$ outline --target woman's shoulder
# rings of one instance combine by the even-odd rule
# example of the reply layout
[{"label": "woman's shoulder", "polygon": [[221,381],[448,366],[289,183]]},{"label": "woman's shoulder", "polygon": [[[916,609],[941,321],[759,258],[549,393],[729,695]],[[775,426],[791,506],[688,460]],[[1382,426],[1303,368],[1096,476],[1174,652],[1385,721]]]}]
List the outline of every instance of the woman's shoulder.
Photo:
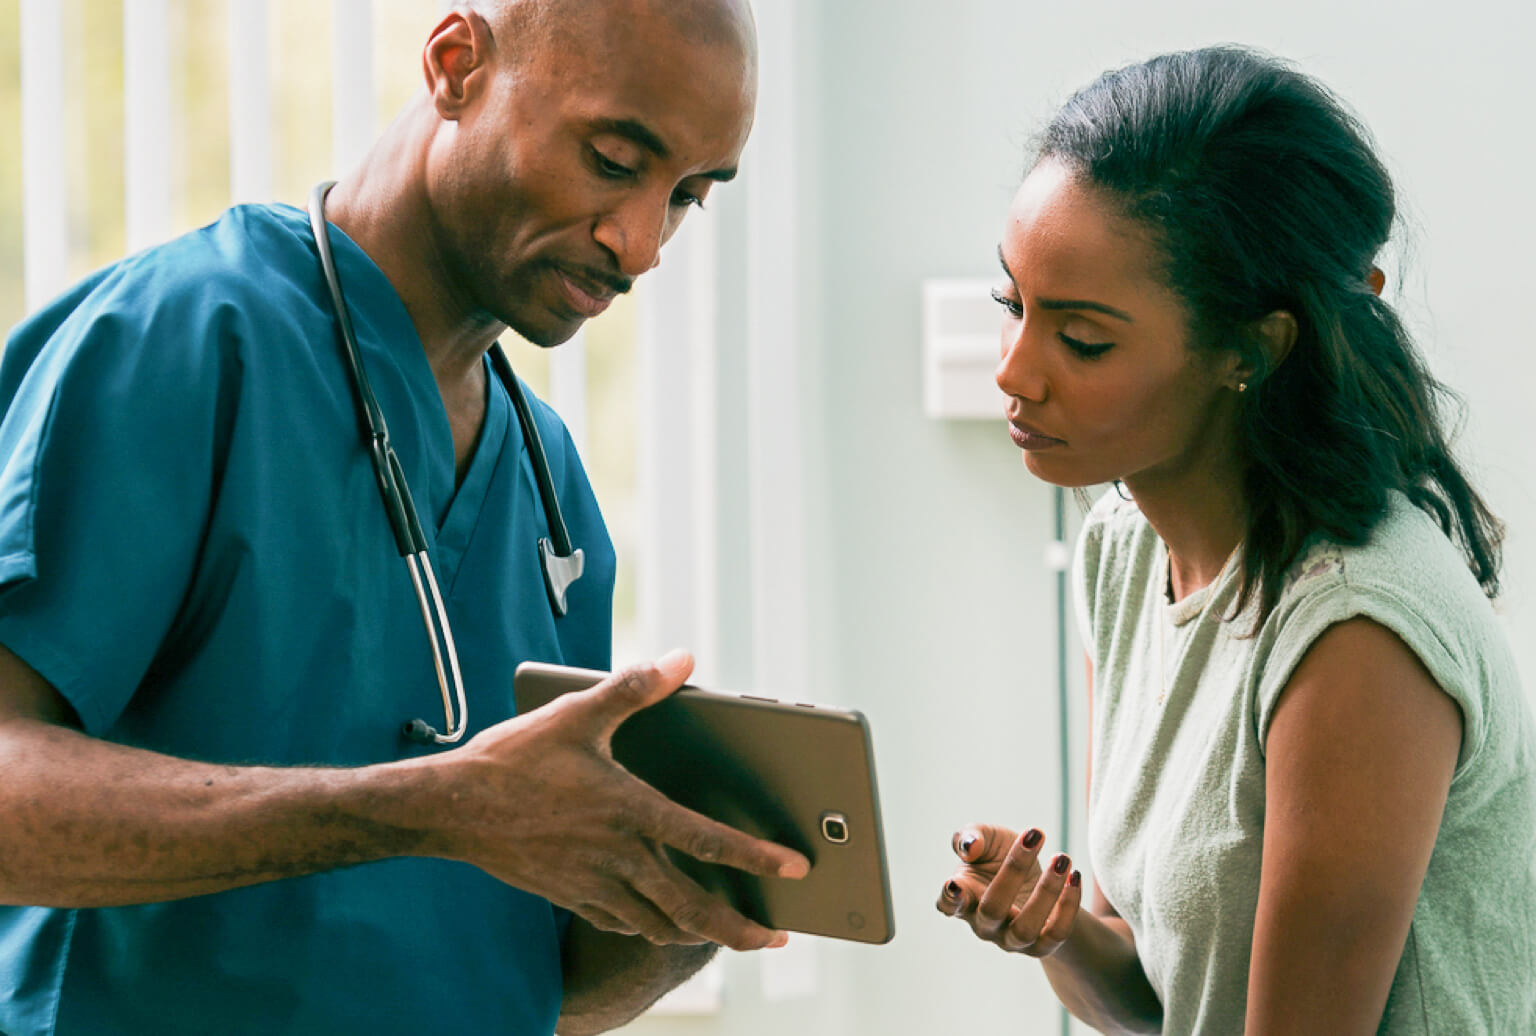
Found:
[{"label": "woman's shoulder", "polygon": [[[1073,566],[1079,602],[1090,613],[1100,613],[1099,606],[1111,597],[1119,598],[1144,590],[1144,580],[1151,577],[1159,539],[1134,500],[1122,494],[1117,487],[1111,487],[1100,496],[1086,515],[1077,543]],[[1105,613],[1119,610],[1111,607]]]},{"label": "woman's shoulder", "polygon": [[1392,492],[1385,513],[1363,544],[1345,544],[1323,537],[1316,538],[1289,567],[1280,597],[1281,607],[1298,604],[1316,595],[1343,592],[1385,597],[1413,611],[1455,609],[1480,611],[1488,606],[1488,601],[1461,552],[1433,517],[1401,493]]},{"label": "woman's shoulder", "polygon": [[1458,703],[1464,714],[1466,735],[1462,763],[1466,762],[1483,742],[1489,715],[1503,715],[1518,702],[1519,681],[1502,624],[1460,551],[1432,516],[1398,492],[1392,494],[1387,511],[1364,543],[1351,545],[1320,539],[1307,548],[1288,571],[1280,597],[1259,632],[1257,644],[1267,660],[1258,700],[1261,730],[1296,665],[1317,638],[1335,624],[1357,617],[1368,619],[1390,630],[1415,654],[1438,685]]}]

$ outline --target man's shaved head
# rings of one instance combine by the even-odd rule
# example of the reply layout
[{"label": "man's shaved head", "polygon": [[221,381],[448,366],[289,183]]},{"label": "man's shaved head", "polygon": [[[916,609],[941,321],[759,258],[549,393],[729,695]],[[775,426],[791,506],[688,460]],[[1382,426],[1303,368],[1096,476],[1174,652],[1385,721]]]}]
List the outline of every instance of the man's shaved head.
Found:
[{"label": "man's shaved head", "polygon": [[692,208],[701,207],[713,188],[735,178],[751,128],[757,88],[756,32],[747,0],[460,0],[429,35],[421,55],[426,90],[404,117],[398,139],[385,148],[421,209],[419,241],[427,240],[431,253],[422,263],[443,308],[474,328],[506,325],[541,346],[561,343],[659,261],[660,250]]},{"label": "man's shaved head", "polygon": [[756,67],[756,32],[748,0],[472,0],[467,6],[481,14],[496,37],[516,55],[529,45],[590,46],[615,34],[630,36],[641,24],[659,22],[690,42],[707,46],[735,48],[749,67]]}]

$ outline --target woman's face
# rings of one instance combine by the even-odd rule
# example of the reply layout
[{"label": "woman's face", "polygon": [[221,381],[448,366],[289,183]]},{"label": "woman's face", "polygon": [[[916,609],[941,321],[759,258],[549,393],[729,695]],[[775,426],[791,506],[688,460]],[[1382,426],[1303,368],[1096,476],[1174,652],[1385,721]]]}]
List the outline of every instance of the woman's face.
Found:
[{"label": "woman's face", "polygon": [[993,294],[1004,309],[1000,362],[994,378],[1007,397],[1011,435],[1032,474],[1054,484],[1076,487],[1122,480],[1133,490],[1198,481],[1231,459],[1239,356],[1231,351],[1192,350],[1186,308],[1161,276],[1158,249],[1139,226],[1118,214],[1108,197],[1057,162],[1046,159],[1026,178],[1010,207],[999,251],[1005,280]]}]

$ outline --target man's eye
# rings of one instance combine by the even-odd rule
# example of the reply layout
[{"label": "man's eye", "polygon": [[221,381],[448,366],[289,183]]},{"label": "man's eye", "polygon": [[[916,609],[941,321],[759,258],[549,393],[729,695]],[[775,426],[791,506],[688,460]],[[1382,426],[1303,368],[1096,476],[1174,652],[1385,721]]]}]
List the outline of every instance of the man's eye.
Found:
[{"label": "man's eye", "polygon": [[704,204],[703,198],[680,188],[672,196],[672,205],[681,208],[691,206],[695,206],[703,210]]},{"label": "man's eye", "polygon": [[628,178],[634,175],[634,170],[620,163],[613,160],[601,152],[594,149],[593,154],[596,167],[601,174],[607,177],[617,179]]}]

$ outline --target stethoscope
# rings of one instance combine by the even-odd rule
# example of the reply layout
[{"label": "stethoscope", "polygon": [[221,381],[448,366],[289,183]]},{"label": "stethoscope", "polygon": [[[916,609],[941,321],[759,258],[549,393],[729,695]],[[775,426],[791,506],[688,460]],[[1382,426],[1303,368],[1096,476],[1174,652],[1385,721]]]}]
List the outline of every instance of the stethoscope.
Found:
[{"label": "stethoscope", "polygon": [[[338,335],[356,397],[360,429],[373,466],[380,494],[401,556],[405,560],[425,626],[443,702],[447,732],[442,734],[421,718],[403,724],[403,735],[422,744],[452,744],[462,739],[467,727],[467,702],[454,639],[428,552],[428,545],[401,466],[389,440],[386,422],[367,378],[332,254],[324,208],[325,197],[335,181],[318,183],[309,197],[309,216],[338,329]],[[551,536],[537,540],[552,612],[559,618],[567,612],[567,590],[584,572],[583,550],[573,547],[554,488],[545,451],[524,394],[499,343],[490,348],[491,364],[511,399],[520,424]]]}]

